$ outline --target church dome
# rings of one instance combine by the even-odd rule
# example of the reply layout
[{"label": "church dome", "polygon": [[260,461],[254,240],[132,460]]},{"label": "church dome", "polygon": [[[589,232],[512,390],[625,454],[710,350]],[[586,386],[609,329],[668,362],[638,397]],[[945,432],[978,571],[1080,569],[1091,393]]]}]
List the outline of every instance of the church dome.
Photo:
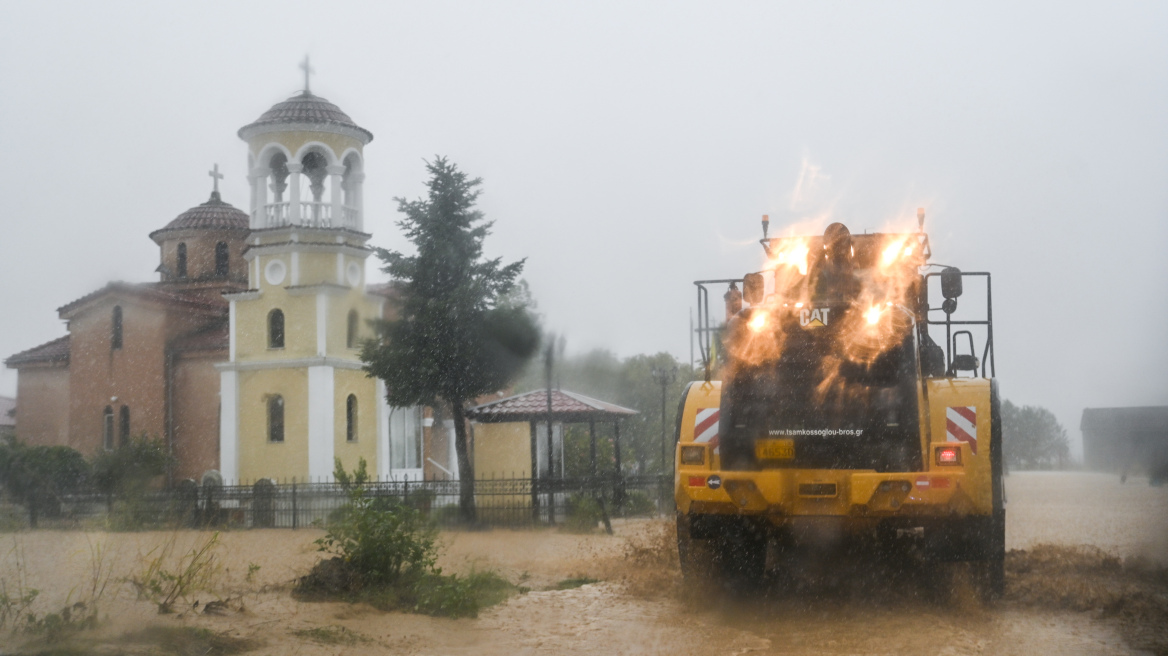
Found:
[{"label": "church dome", "polygon": [[355,131],[363,137],[363,141],[367,143],[373,139],[372,133],[359,126],[343,111],[336,105],[306,90],[275,105],[259,117],[256,121],[241,128],[237,134],[245,140],[251,135],[269,131],[276,126],[332,127]]},{"label": "church dome", "polygon": [[249,229],[249,216],[244,212],[221,200],[219,192],[213,191],[209,200],[182,213],[163,228],[150,234],[151,238],[158,242],[158,236],[171,231],[188,230],[240,230],[245,231]]}]

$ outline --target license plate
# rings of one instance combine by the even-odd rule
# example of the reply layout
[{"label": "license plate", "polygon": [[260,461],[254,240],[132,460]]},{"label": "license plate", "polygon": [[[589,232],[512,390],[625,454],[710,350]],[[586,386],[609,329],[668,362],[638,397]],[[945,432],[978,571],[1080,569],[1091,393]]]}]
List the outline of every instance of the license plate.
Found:
[{"label": "license plate", "polygon": [[757,440],[755,446],[756,458],[760,460],[787,460],[794,459],[795,455],[795,449],[794,440],[788,439],[764,439],[762,440]]}]

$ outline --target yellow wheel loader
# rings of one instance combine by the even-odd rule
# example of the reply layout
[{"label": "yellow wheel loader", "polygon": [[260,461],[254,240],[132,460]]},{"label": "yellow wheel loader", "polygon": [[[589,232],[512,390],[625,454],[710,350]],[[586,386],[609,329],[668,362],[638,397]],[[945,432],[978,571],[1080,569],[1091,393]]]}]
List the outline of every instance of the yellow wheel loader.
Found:
[{"label": "yellow wheel loader", "polygon": [[[1002,594],[1005,520],[999,397],[994,371],[991,275],[934,264],[921,210],[918,232],[853,234],[842,224],[831,224],[822,236],[767,238],[767,218],[763,222],[764,269],[737,279],[696,281],[699,311],[696,333],[706,367],[706,380],[689,383],[678,411],[675,490],[679,555],[685,576],[714,576],[746,582],[761,581],[771,564],[811,537],[814,549],[828,549],[842,541],[868,541],[886,552],[909,551],[928,562],[968,562],[985,598]],[[709,289],[724,285],[725,323],[712,322]]]}]

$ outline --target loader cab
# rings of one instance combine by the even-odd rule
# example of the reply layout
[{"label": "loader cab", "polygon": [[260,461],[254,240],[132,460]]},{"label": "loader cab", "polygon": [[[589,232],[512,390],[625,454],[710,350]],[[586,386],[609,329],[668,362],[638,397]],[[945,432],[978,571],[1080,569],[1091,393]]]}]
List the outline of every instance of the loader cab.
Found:
[{"label": "loader cab", "polygon": [[[836,223],[823,236],[764,240],[769,267],[738,280],[698,281],[699,323],[696,333],[709,376],[721,378],[721,463],[725,469],[873,469],[877,471],[918,471],[922,466],[920,410],[925,378],[993,377],[993,348],[989,274],[928,266],[929,246],[924,233],[883,233],[854,235]],[[710,321],[707,284],[741,285],[741,299],[728,300],[726,322],[716,326]],[[768,457],[757,445],[765,441],[797,444],[794,458]]]}]

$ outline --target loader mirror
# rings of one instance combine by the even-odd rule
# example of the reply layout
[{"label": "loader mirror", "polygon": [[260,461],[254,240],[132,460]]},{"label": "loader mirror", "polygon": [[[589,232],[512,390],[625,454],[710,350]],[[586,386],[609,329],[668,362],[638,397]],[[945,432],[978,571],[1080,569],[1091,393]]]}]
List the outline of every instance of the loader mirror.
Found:
[{"label": "loader mirror", "polygon": [[961,296],[963,291],[962,286],[962,275],[960,269],[953,267],[947,267],[941,273],[941,280],[942,296],[946,299],[955,299]]},{"label": "loader mirror", "polygon": [[754,305],[762,302],[765,291],[764,279],[761,273],[751,273],[744,276],[743,285],[743,297],[749,304]]}]

